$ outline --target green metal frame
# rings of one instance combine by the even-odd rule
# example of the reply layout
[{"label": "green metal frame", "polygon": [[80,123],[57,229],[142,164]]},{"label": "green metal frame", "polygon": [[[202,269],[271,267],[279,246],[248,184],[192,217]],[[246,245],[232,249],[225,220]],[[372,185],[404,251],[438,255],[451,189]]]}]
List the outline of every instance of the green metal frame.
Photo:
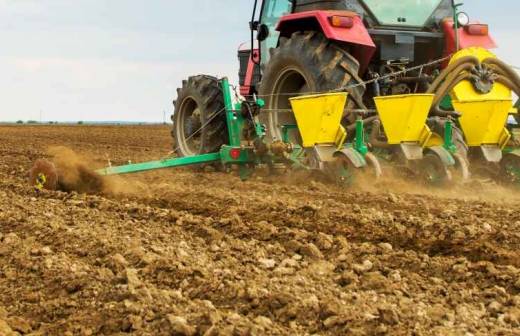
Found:
[{"label": "green metal frame", "polygon": [[456,0],[452,0],[452,4],[454,16],[453,19],[454,23],[455,37],[456,47],[456,51],[459,51],[460,47],[459,27],[458,17],[459,13],[459,7],[463,6],[463,3],[456,3]]},{"label": "green metal frame", "polygon": [[204,154],[191,157],[176,158],[172,158],[148,162],[132,164],[114,167],[109,167],[98,170],[95,172],[103,176],[114,175],[127,174],[147,171],[152,170],[176,167],[215,162],[220,160],[220,153],[212,153],[210,154]]},{"label": "green metal frame", "polygon": [[[226,164],[239,164],[244,166],[255,161],[255,157],[252,148],[243,147],[241,143],[241,135],[245,120],[233,107],[231,92],[229,82],[227,78],[222,78],[221,83],[225,107],[226,119],[228,127],[229,144],[223,146],[219,152],[211,153],[179,158],[169,158],[155,161],[131,164],[121,166],[102,168],[96,172],[101,175],[109,175],[128,174],[153,170],[186,166],[219,162]],[[233,158],[230,152],[234,149],[240,149],[240,154],[238,158]],[[261,131],[258,128],[257,132]]]},{"label": "green metal frame", "polygon": [[453,121],[449,119],[446,122],[444,132],[444,143],[443,147],[449,152],[454,155],[457,151],[457,148],[453,140]]},{"label": "green metal frame", "polygon": [[239,146],[241,142],[241,138],[240,134],[242,124],[242,120],[233,108],[232,99],[231,94],[229,88],[229,82],[227,78],[224,78],[221,82],[224,101],[226,112],[226,118],[228,129],[229,141],[229,145],[234,147]]},{"label": "green metal frame", "polygon": [[297,125],[293,124],[286,124],[288,125],[284,125],[281,127],[282,133],[282,141],[285,143],[290,143],[289,136],[289,131],[298,129]]},{"label": "green metal frame", "polygon": [[356,121],[355,130],[355,134],[354,149],[360,153],[364,158],[368,152],[368,147],[366,143],[364,127],[364,121],[360,118],[359,117]]},{"label": "green metal frame", "polygon": [[[168,158],[160,160],[105,168],[98,170],[97,173],[104,176],[136,173],[153,170],[221,162],[224,165],[239,165],[239,174],[242,179],[247,179],[251,174],[255,164],[260,163],[274,164],[278,162],[290,163],[293,168],[310,169],[305,163],[306,150],[297,144],[291,143],[289,135],[290,130],[299,130],[296,124],[282,126],[282,141],[291,145],[291,151],[285,156],[276,157],[271,155],[258,156],[253,146],[243,140],[243,132],[249,120],[241,114],[242,104],[238,103],[234,107],[231,92],[231,88],[227,78],[223,78],[220,82],[223,94],[228,132],[228,144],[222,146],[218,152],[179,158]],[[362,159],[369,152],[365,140],[364,122],[359,117],[355,126],[355,138],[353,143],[343,145],[342,147],[349,148],[356,151]],[[263,125],[255,122],[255,132],[258,139],[263,139],[265,132]],[[265,105],[264,100],[259,99],[255,102],[260,108]]]}]

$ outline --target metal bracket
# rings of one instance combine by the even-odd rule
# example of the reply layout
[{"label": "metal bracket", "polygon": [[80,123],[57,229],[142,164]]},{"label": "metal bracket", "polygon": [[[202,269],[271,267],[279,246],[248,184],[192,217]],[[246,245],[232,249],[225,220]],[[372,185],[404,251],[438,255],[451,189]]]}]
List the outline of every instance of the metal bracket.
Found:
[{"label": "metal bracket", "polygon": [[363,119],[359,118],[356,121],[355,128],[356,132],[355,133],[355,137],[354,146],[355,150],[362,154],[363,156],[367,154],[368,152],[368,148],[365,139],[364,123]]},{"label": "metal bracket", "polygon": [[406,160],[421,160],[423,157],[423,148],[417,143],[401,143],[400,146],[401,150],[405,156]]},{"label": "metal bracket", "polygon": [[502,151],[497,145],[483,145],[479,148],[481,148],[484,158],[489,162],[497,163],[501,161],[503,156]]},{"label": "metal bracket", "polygon": [[298,130],[298,126],[295,124],[286,124],[288,125],[283,125],[281,126],[282,134],[282,141],[285,143],[290,143],[289,135],[289,131],[294,130]]},{"label": "metal bracket", "polygon": [[332,145],[328,146],[321,145],[319,146],[317,145],[312,148],[312,151],[316,160],[317,161],[312,164],[311,163],[311,167],[317,169],[323,169],[323,163],[327,162],[331,162],[335,160],[334,155],[337,150],[335,146]]},{"label": "metal bracket", "polygon": [[457,148],[453,141],[453,121],[450,119],[448,119],[445,124],[444,135],[444,148],[451,153],[456,153],[457,149]]}]

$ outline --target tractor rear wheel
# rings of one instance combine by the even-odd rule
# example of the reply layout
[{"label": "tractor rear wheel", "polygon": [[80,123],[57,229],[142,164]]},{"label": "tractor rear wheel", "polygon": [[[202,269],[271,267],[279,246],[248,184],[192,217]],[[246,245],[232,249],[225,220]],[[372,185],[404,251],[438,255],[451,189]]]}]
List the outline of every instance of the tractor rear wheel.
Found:
[{"label": "tractor rear wheel", "polygon": [[[334,90],[339,91],[349,91],[349,96],[346,109],[351,108],[355,105],[363,107],[362,99],[365,89],[362,84],[345,90],[344,87],[358,84],[363,81],[358,77],[359,63],[349,52],[333,41],[329,40],[321,33],[312,31],[313,32],[295,32],[289,39],[281,38],[279,47],[270,50],[271,57],[263,72],[263,76],[259,88],[259,96],[265,100],[266,104],[259,117],[261,122],[266,125],[267,141],[282,140],[282,129],[284,125],[296,124],[294,116],[289,102],[289,98],[305,94],[321,93]],[[290,140],[296,142],[300,142],[299,134],[292,134]]]},{"label": "tractor rear wheel", "polygon": [[174,141],[174,150],[179,157],[183,157],[190,156],[218,151],[222,145],[226,143],[227,139],[227,129],[225,115],[225,108],[222,91],[218,79],[211,76],[200,75],[191,77],[187,80],[183,81],[182,87],[177,90],[177,99],[174,103],[175,110],[172,116],[173,126],[171,133]]}]

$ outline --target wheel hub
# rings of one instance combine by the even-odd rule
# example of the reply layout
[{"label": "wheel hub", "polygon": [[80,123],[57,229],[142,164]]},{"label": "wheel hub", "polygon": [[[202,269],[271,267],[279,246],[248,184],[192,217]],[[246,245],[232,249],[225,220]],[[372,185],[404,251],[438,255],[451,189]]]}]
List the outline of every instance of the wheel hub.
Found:
[{"label": "wheel hub", "polygon": [[196,102],[193,98],[187,98],[183,103],[179,110],[180,116],[180,125],[181,137],[178,141],[178,145],[182,147],[183,151],[193,155],[199,152],[202,147],[202,135],[200,131],[201,125],[202,127],[201,114],[199,108]]}]

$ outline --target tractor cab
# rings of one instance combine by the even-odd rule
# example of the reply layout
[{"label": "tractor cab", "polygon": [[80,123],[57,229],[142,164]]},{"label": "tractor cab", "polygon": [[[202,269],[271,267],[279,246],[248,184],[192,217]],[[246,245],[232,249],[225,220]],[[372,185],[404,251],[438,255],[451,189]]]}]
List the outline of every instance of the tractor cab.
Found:
[{"label": "tractor cab", "polygon": [[280,33],[276,28],[280,18],[292,12],[293,4],[291,0],[265,0],[261,9],[260,18],[261,29],[259,32],[260,50],[262,53],[260,58],[261,64],[266,64],[269,60],[269,49],[277,47],[279,41]]},{"label": "tractor cab", "polygon": [[[354,11],[363,17],[366,25],[370,28],[384,28],[389,29],[394,28],[410,30],[428,30],[437,28],[442,19],[453,16],[453,8],[450,0],[402,0],[398,2],[392,1],[370,0],[345,0],[340,2],[345,9]],[[337,8],[341,8],[340,4]]]},{"label": "tractor cab", "polygon": [[[270,57],[269,50],[278,46],[280,34],[278,24],[283,16],[293,13],[302,13],[314,11],[334,11],[351,12],[359,15],[366,27],[373,30],[370,35],[382,35],[382,40],[386,40],[388,36],[394,36],[398,34],[398,30],[411,31],[438,31],[440,27],[440,20],[452,16],[453,10],[450,0],[404,0],[397,3],[389,1],[371,0],[312,1],[306,0],[264,0],[260,9],[259,21],[253,19],[251,27],[257,30],[257,39],[260,43],[260,62],[263,66],[268,62]],[[404,51],[401,44],[396,50],[386,51],[384,56],[402,58],[399,53]],[[415,35],[408,35],[403,44],[414,45]],[[413,59],[412,52],[406,51],[406,56]],[[439,38],[443,35],[435,34],[427,37]],[[312,21],[307,20],[306,24],[313,26]],[[384,48],[388,50],[388,43],[385,43]],[[427,36],[423,34],[417,37]]]},{"label": "tractor cab", "polygon": [[[279,22],[285,15],[321,11],[338,11],[356,13],[362,20],[363,24],[374,38],[380,37],[380,40],[387,40],[388,35],[395,39],[391,44],[402,44],[414,45],[416,37],[419,41],[425,37],[441,39],[443,34],[426,34],[433,32],[438,33],[441,28],[441,21],[448,17],[453,17],[453,7],[452,0],[403,0],[398,2],[375,0],[339,0],[325,1],[303,0],[264,0],[261,5],[258,20],[255,18],[257,9],[255,5],[251,26],[252,30],[258,31],[256,38],[260,43],[260,63],[265,65],[270,59],[269,50],[278,46],[280,34]],[[303,22],[298,23],[298,28],[305,29],[320,29],[309,17],[302,16]],[[385,56],[404,58],[399,53],[404,51],[402,45],[395,50],[384,52]],[[409,33],[407,37],[397,36],[404,31]],[[383,48],[388,49],[388,43],[384,44]],[[412,34],[413,31],[421,32],[421,34]],[[410,56],[410,51],[406,51],[406,56]]]},{"label": "tractor cab", "polygon": [[[250,25],[251,40],[239,48],[240,70],[240,92],[245,103],[236,111],[227,107],[230,103],[225,94],[227,86],[217,78],[204,75],[192,76],[179,88],[175,105],[173,136],[177,154],[183,158],[232,148],[234,152],[224,152],[239,159],[241,151],[234,146],[257,144],[256,153],[275,152],[289,154],[286,150],[300,148],[287,157],[294,159],[294,153],[301,154],[308,166],[320,169],[333,158],[336,148],[345,153],[355,168],[369,162],[369,148],[404,171],[424,173],[426,180],[438,181],[449,180],[454,174],[465,180],[469,177],[468,160],[481,156],[490,167],[501,161],[503,156],[520,160],[520,150],[509,150],[511,134],[505,125],[512,108],[511,90],[520,93],[520,76],[488,50],[496,47],[487,25],[470,20],[468,15],[460,11],[460,0],[255,0]],[[247,119],[243,131],[233,122],[240,115]],[[355,150],[363,159],[356,160],[357,155],[349,150]]]},{"label": "tractor cab", "polygon": [[[358,74],[362,79],[367,80],[376,76],[382,77],[399,71],[403,68],[424,64],[451,54],[462,48],[478,46],[488,49],[497,47],[488,33],[487,25],[470,23],[468,15],[457,10],[462,5],[453,0],[402,0],[398,2],[377,0],[265,0],[255,2],[250,25],[251,31],[250,47],[239,50],[240,65],[240,83],[242,95],[249,95],[260,92],[258,85],[263,75],[265,68],[272,58],[272,52],[280,46],[280,42],[290,39],[294,33],[314,31],[350,54],[359,65]],[[412,78],[411,83],[385,83],[375,94],[401,94],[419,90],[424,92],[426,87],[427,74],[421,73],[422,78]]]}]

